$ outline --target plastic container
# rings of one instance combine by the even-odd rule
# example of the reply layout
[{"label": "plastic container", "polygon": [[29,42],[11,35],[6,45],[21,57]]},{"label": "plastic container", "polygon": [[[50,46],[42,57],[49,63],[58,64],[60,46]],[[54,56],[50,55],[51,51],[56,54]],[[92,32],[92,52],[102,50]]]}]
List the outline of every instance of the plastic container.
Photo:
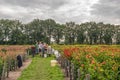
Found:
[{"label": "plastic container", "polygon": [[56,61],[58,60],[51,60],[51,66],[56,66],[58,62]]}]

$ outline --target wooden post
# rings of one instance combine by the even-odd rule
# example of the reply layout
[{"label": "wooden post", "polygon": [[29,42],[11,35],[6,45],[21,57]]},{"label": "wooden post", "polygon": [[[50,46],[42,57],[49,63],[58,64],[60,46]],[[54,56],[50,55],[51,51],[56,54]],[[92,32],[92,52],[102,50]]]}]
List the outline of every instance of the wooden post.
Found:
[{"label": "wooden post", "polygon": [[86,74],[85,79],[86,80],[90,80],[90,74]]},{"label": "wooden post", "polygon": [[10,67],[10,71],[12,71],[12,61],[10,59],[10,65],[9,63]]},{"label": "wooden post", "polygon": [[67,66],[68,70],[68,77],[70,77],[70,61],[68,61],[68,68]]},{"label": "wooden post", "polygon": [[17,70],[17,63],[18,63],[16,58],[15,63],[15,70]]},{"label": "wooden post", "polygon": [[7,77],[9,77],[10,65],[10,60],[8,58],[7,65]]},{"label": "wooden post", "polygon": [[12,64],[12,68],[15,72],[15,61],[13,60]]},{"label": "wooden post", "polygon": [[63,64],[63,70],[65,66],[65,60],[64,57],[62,62]]},{"label": "wooden post", "polygon": [[68,77],[68,73],[67,66],[67,60],[65,58],[65,76]]},{"label": "wooden post", "polygon": [[63,70],[65,67],[65,59],[63,57]]},{"label": "wooden post", "polygon": [[65,65],[66,77],[69,77],[69,64],[67,58],[65,61]]},{"label": "wooden post", "polygon": [[80,80],[81,73],[80,75],[80,69],[77,69],[78,75],[78,80]]},{"label": "wooden post", "polygon": [[61,57],[61,66],[63,69],[63,57]]},{"label": "wooden post", "polygon": [[67,75],[65,76],[69,77],[69,66],[67,66]]},{"label": "wooden post", "polygon": [[70,71],[70,80],[72,80],[72,65],[70,61],[69,73]]},{"label": "wooden post", "polygon": [[5,76],[6,68],[5,70],[6,66],[6,63],[4,62],[3,70],[2,73],[1,80],[5,80]]},{"label": "wooden post", "polygon": [[58,59],[57,59],[59,64],[61,64],[61,61],[62,57],[60,56],[59,55]]},{"label": "wooden post", "polygon": [[74,72],[75,74],[74,69],[74,64],[72,62],[71,70],[72,80],[76,80],[75,79]]}]

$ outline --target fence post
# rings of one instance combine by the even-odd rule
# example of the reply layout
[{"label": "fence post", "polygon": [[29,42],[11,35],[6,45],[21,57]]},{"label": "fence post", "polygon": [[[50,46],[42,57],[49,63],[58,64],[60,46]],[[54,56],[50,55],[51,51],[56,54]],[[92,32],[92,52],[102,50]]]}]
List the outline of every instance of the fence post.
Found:
[{"label": "fence post", "polygon": [[61,57],[61,66],[63,69],[63,57]]},{"label": "fence post", "polygon": [[72,80],[72,65],[70,60],[69,72],[70,76],[70,80]]},{"label": "fence post", "polygon": [[13,65],[13,70],[15,71],[16,64],[15,63],[16,60],[14,60]]},{"label": "fence post", "polygon": [[16,58],[15,63],[15,70],[17,70],[17,63],[18,63]]},{"label": "fence post", "polygon": [[90,74],[86,74],[85,79],[86,80],[90,80]]},{"label": "fence post", "polygon": [[74,77],[75,73],[74,75],[75,71],[74,72],[75,68],[74,70],[74,64],[72,62],[71,66],[71,70],[72,80],[75,80],[75,75]]},{"label": "fence post", "polygon": [[4,62],[3,70],[2,73],[1,80],[5,80],[5,76],[6,68],[5,70],[6,66],[6,63]]},{"label": "fence post", "polygon": [[80,69],[77,69],[78,75],[78,80],[80,80],[81,73],[80,75]]},{"label": "fence post", "polygon": [[58,59],[57,59],[59,64],[61,65],[62,61],[62,56],[59,56]]},{"label": "fence post", "polygon": [[67,78],[68,76],[68,63],[66,58],[65,60],[65,72]]},{"label": "fence post", "polygon": [[63,69],[65,69],[66,63],[66,59],[64,57],[62,63],[63,61]]},{"label": "fence post", "polygon": [[7,77],[9,77],[10,65],[10,60],[8,58],[7,63]]},{"label": "fence post", "polygon": [[9,63],[10,67],[10,71],[12,71],[12,61],[10,59],[10,65]]},{"label": "fence post", "polygon": [[68,77],[70,77],[70,61],[68,61],[68,66],[67,67],[68,73]]},{"label": "fence post", "polygon": [[65,69],[65,59],[63,57],[63,69]]}]

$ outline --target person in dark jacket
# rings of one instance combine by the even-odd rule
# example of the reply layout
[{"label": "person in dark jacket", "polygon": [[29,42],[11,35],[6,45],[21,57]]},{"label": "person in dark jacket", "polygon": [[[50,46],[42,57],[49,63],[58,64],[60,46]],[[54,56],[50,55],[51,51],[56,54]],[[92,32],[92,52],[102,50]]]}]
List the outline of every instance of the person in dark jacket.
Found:
[{"label": "person in dark jacket", "polygon": [[17,58],[18,63],[18,67],[19,69],[22,65],[22,59],[20,55],[18,55]]},{"label": "person in dark jacket", "polygon": [[36,56],[35,55],[35,47],[33,46],[31,47],[32,53],[32,57]]}]

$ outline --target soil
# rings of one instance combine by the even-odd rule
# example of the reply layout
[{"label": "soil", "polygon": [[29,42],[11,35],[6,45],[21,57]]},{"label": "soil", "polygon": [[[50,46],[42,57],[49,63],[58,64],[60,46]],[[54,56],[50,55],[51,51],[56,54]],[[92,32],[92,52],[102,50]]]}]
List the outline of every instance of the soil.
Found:
[{"label": "soil", "polygon": [[26,60],[24,63],[23,61],[23,66],[15,71],[10,71],[9,73],[9,77],[5,79],[8,80],[18,80],[16,79],[20,77],[23,70],[28,67],[32,60],[30,59]]}]

